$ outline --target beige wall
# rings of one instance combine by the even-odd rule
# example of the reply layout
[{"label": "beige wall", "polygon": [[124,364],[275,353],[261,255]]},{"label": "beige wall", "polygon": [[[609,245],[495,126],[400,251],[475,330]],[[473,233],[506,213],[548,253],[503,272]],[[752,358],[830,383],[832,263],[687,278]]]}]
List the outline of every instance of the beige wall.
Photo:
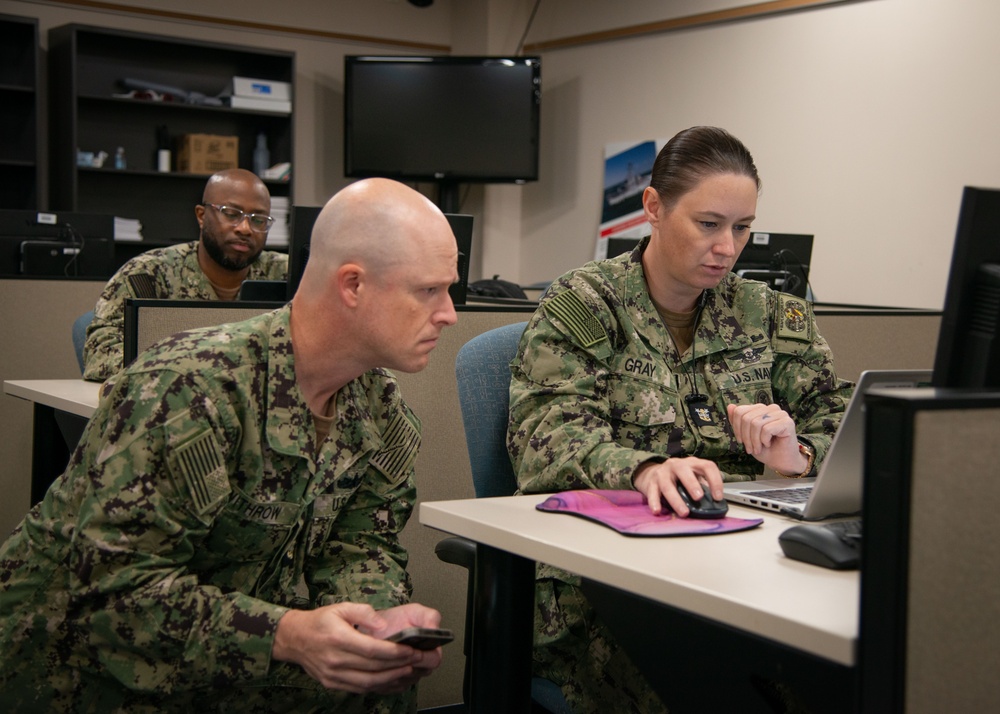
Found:
[{"label": "beige wall", "polygon": [[[744,140],[754,154],[764,183],[754,227],[772,231],[814,233],[816,238],[811,279],[818,300],[844,303],[941,308],[963,184],[1000,187],[1000,133],[994,129],[1000,95],[988,89],[985,77],[1000,64],[1000,47],[993,32],[1000,22],[1000,4],[985,0],[866,0],[765,18],[548,52],[543,55],[543,180],[524,189],[520,278],[528,282],[546,278],[591,257],[602,189],[601,164],[605,142],[669,137],[679,129],[698,124],[724,125]],[[573,33],[583,31],[579,18],[592,3],[543,2],[537,22],[554,28],[569,22]],[[656,1],[635,0],[650,16]]]},{"label": "beige wall", "polygon": [[[608,142],[668,137],[680,129],[703,122],[725,126],[742,138],[754,152],[764,183],[755,227],[765,230],[816,234],[811,281],[819,301],[940,309],[963,185],[1000,186],[1000,133],[992,128],[1000,98],[983,80],[1000,62],[1000,46],[992,36],[1000,21],[1000,5],[986,0],[861,0],[770,16],[543,52],[543,120],[541,181],[525,186],[469,186],[463,210],[477,216],[471,278],[495,274],[524,283],[547,280],[592,257],[602,189],[603,149]],[[384,44],[310,38],[302,34],[241,30],[49,3],[7,0],[3,12],[40,17],[43,43],[49,26],[77,22],[297,51],[295,202],[319,203],[347,182],[342,175],[342,55],[354,53],[403,51]],[[208,6],[195,0],[134,0],[123,5],[278,23],[282,25],[448,46],[462,54],[514,52],[535,0],[437,0],[431,8],[419,9],[402,0],[303,0],[281,6],[221,0]],[[545,0],[526,39],[535,42],[749,3],[741,1],[633,0],[611,14],[601,0]]]}]

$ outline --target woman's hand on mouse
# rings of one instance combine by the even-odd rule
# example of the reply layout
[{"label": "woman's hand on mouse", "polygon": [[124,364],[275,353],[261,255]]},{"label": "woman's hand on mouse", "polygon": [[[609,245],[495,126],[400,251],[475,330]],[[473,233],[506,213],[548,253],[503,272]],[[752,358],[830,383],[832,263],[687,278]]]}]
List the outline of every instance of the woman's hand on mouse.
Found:
[{"label": "woman's hand on mouse", "polygon": [[776,404],[754,404],[734,405],[730,403],[727,407],[727,414],[733,429],[736,441],[744,446],[746,453],[752,456],[765,465],[781,473],[798,473],[807,467],[807,459],[800,453],[794,420]]},{"label": "woman's hand on mouse", "polygon": [[678,517],[688,517],[689,509],[677,491],[677,482],[682,483],[692,499],[699,500],[707,492],[716,500],[723,500],[723,482],[721,473],[714,462],[696,457],[673,457],[661,462],[645,462],[637,468],[632,480],[634,488],[645,495],[651,512],[658,515],[663,510],[663,500]]}]

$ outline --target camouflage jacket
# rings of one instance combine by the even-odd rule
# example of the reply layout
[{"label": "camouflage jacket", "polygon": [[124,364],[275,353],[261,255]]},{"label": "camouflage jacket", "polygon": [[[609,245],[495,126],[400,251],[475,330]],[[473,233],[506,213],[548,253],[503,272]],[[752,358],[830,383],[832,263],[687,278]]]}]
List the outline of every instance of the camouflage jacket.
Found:
[{"label": "camouflage jacket", "polygon": [[[693,344],[684,354],[679,354],[649,295],[640,258],[645,241],[630,254],[591,263],[558,279],[548,290],[521,339],[518,356],[513,359],[508,446],[522,492],[551,492],[582,488],[630,488],[634,469],[643,462],[690,455],[716,461],[727,480],[753,480],[764,468],[736,443],[725,413],[727,403],[777,403],[794,418],[799,433],[815,448],[817,465],[825,455],[854,386],[836,377],[829,347],[817,331],[810,303],[794,296],[772,291],[765,284],[728,275],[716,288],[706,292]],[[708,398],[693,406],[685,398],[695,392]]]},{"label": "camouflage jacket", "polygon": [[[197,256],[198,241],[148,251],[128,261],[111,278],[102,292],[95,307],[93,320],[88,327],[84,351],[84,379],[102,381],[119,371],[123,361],[123,334],[126,298],[144,298],[190,300],[218,300],[219,298],[199,266]],[[287,280],[288,255],[264,250],[258,260],[249,268],[247,280]]]},{"label": "camouflage jacket", "polygon": [[402,401],[396,380],[384,370],[369,371],[336,394],[336,418],[325,441],[316,448],[314,420],[295,381],[289,329],[290,305],[240,323],[180,333],[163,341],[102,386],[100,403],[65,471],[0,549],[0,701],[33,701],[42,711],[90,711],[84,702],[121,702],[153,692],[164,703],[180,692],[223,690],[235,683],[268,682],[282,666],[269,660],[277,622],[287,608],[311,608],[340,601],[367,602],[378,610],[402,604],[410,598],[406,553],[398,539],[416,501],[412,467],[420,442],[419,421]]}]

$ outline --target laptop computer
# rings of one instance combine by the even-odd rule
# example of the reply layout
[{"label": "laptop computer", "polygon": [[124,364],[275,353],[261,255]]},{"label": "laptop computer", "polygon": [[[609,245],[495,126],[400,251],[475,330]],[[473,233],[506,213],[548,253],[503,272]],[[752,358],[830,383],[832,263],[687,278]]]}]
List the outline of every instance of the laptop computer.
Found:
[{"label": "laptop computer", "polygon": [[864,394],[872,388],[885,388],[929,386],[932,374],[930,370],[868,370],[861,374],[827,454],[815,477],[800,479],[765,479],[748,482],[729,482],[724,485],[724,498],[731,502],[774,511],[805,520],[816,520],[838,516],[856,516],[861,510],[862,490],[864,419]]}]

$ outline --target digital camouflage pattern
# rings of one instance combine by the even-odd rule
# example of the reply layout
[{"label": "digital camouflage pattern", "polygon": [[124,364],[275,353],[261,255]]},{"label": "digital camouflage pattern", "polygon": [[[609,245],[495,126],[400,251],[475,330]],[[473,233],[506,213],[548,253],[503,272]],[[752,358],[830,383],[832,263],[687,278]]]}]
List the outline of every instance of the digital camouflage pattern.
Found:
[{"label": "digital camouflage pattern", "polygon": [[[88,327],[84,351],[84,379],[102,381],[119,371],[123,361],[123,335],[126,298],[144,298],[190,300],[219,300],[218,296],[197,263],[197,241],[147,251],[126,262],[109,281],[102,292],[95,307],[93,320]],[[288,255],[265,250],[249,268],[247,280],[287,280]]]},{"label": "digital camouflage pattern", "polygon": [[408,602],[411,589],[406,571],[407,555],[397,539],[415,504],[413,465],[419,446],[419,422],[402,401],[395,378],[381,369],[368,372],[336,393],[336,418],[325,441],[316,449],[314,420],[296,384],[289,327],[290,305],[243,322],[181,333],[163,341],[102,386],[100,403],[65,471],[0,549],[0,698],[6,710],[19,712],[328,711],[409,711],[416,704],[413,695],[369,698],[325,691],[296,665],[269,661],[276,624],[287,608],[310,608],[342,601],[365,602],[380,610]]},{"label": "digital camouflage pattern", "polygon": [[[591,263],[558,279],[548,290],[522,336],[518,356],[513,360],[508,445],[521,493],[546,493],[588,488],[632,488],[632,475],[639,464],[680,456],[695,456],[717,462],[725,480],[753,480],[764,468],[736,442],[725,412],[728,403],[777,403],[795,419],[797,432],[815,448],[817,466],[826,454],[854,386],[836,376],[830,349],[817,330],[810,302],[773,291],[764,284],[729,275],[714,289],[706,292],[692,347],[680,355],[649,296],[640,259],[648,238],[630,254]],[[581,711],[622,711],[626,695],[597,681],[580,681],[578,659],[618,649],[598,621],[595,625],[573,575],[540,565],[536,604],[536,671],[560,684]],[[653,694],[641,687],[630,696],[638,711],[651,711],[643,701]],[[697,392],[706,398],[691,406],[684,398]]]}]

